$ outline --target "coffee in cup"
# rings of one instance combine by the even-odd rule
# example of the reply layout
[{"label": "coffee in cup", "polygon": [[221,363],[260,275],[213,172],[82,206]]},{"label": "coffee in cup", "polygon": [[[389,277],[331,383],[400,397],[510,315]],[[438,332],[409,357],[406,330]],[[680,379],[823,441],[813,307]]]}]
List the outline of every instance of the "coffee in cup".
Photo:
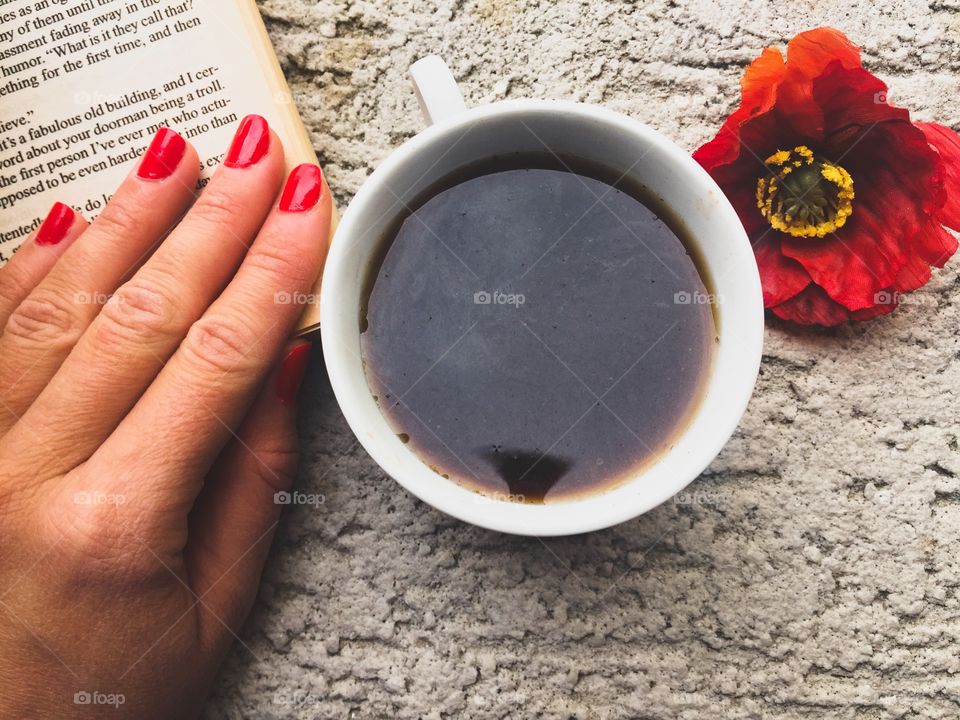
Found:
[{"label": "coffee in cup", "polygon": [[588,161],[544,151],[495,156],[451,173],[421,194],[392,224],[368,279],[361,342],[368,383],[390,425],[407,446],[443,478],[490,497],[529,503],[565,501],[618,486],[666,451],[684,429],[702,397],[717,337],[711,290],[682,223],[651,191],[616,171]]}]

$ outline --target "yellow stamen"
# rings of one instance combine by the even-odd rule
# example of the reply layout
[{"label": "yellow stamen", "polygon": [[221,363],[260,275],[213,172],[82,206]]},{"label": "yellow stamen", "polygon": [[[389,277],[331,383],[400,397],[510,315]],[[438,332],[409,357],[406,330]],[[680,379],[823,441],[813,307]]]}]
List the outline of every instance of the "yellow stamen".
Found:
[{"label": "yellow stamen", "polygon": [[757,207],[773,228],[795,237],[822,237],[842,227],[853,213],[854,183],[850,174],[841,166],[816,156],[808,147],[801,145],[790,151],[779,150],[765,161],[771,177],[759,178],[757,182]]},{"label": "yellow stamen", "polygon": [[770,156],[766,161],[766,165],[775,165],[777,166],[782,165],[790,158],[791,154],[789,151],[780,151]]}]

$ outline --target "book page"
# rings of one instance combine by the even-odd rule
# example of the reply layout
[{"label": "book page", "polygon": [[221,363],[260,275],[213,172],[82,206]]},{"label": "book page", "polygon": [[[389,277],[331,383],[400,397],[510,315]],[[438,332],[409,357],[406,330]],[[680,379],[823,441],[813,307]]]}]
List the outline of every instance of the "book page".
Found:
[{"label": "book page", "polygon": [[55,200],[69,204],[90,220],[96,217],[161,125],[176,130],[196,147],[202,162],[200,188],[206,183],[225,152],[238,121],[249,112],[263,115],[284,142],[288,166],[317,160],[286,86],[253,0],[1,0],[0,5],[0,264],[7,261],[26,237],[37,228]]}]

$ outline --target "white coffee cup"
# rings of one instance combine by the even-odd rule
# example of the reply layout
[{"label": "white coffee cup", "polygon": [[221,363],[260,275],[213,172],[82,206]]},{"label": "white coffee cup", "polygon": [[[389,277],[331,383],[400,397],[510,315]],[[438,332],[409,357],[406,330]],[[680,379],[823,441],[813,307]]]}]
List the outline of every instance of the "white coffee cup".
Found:
[{"label": "white coffee cup", "polygon": [[[334,237],[323,277],[321,300],[321,333],[327,371],[342,412],[362,445],[383,470],[424,502],[463,521],[494,530],[523,535],[548,536],[573,534],[602,529],[641,515],[679,492],[709,465],[733,433],[752,394],[761,358],[764,322],[760,282],[751,246],[737,215],[717,185],[689,154],[646,125],[601,107],[562,101],[510,100],[467,110],[451,73],[440,58],[432,56],[415,63],[410,72],[429,127],[395,150],[364,183],[345,213]],[[401,440],[382,414],[368,386],[361,356],[361,315],[367,278],[389,229],[419,195],[452,172],[483,159],[510,152],[543,151],[545,146],[558,154],[586,158],[639,182],[660,197],[683,221],[716,294],[719,340],[703,397],[692,418],[670,449],[619,486],[580,498],[534,505],[483,496],[436,473]]]}]

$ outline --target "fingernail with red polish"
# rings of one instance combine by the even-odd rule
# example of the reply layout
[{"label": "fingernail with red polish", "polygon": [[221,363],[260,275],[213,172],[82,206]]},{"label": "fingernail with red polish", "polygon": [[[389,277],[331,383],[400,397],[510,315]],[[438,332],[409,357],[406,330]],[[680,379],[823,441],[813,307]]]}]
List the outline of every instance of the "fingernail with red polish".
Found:
[{"label": "fingernail with red polish", "polygon": [[308,211],[316,205],[322,194],[323,183],[322,172],[318,166],[310,164],[305,164],[297,167],[292,171],[285,185],[279,204],[279,209],[286,212],[301,212]]},{"label": "fingernail with red polish", "polygon": [[141,162],[138,172],[140,178],[152,180],[161,180],[167,178],[173,173],[185,154],[186,144],[183,138],[175,132],[167,128],[161,128],[157,132],[152,141]]},{"label": "fingernail with red polish", "polygon": [[56,202],[51,209],[38,230],[35,239],[36,243],[42,245],[56,245],[64,239],[75,219],[75,213],[73,209],[60,202]]},{"label": "fingernail with red polish", "polygon": [[290,350],[282,361],[276,383],[275,391],[280,402],[286,405],[291,405],[295,403],[308,363],[312,345],[308,343],[303,343]]},{"label": "fingernail with red polish", "polygon": [[252,166],[265,156],[269,148],[270,140],[270,130],[267,122],[263,117],[256,115],[247,115],[241,122],[237,130],[224,160],[225,165],[232,168],[244,168]]}]

